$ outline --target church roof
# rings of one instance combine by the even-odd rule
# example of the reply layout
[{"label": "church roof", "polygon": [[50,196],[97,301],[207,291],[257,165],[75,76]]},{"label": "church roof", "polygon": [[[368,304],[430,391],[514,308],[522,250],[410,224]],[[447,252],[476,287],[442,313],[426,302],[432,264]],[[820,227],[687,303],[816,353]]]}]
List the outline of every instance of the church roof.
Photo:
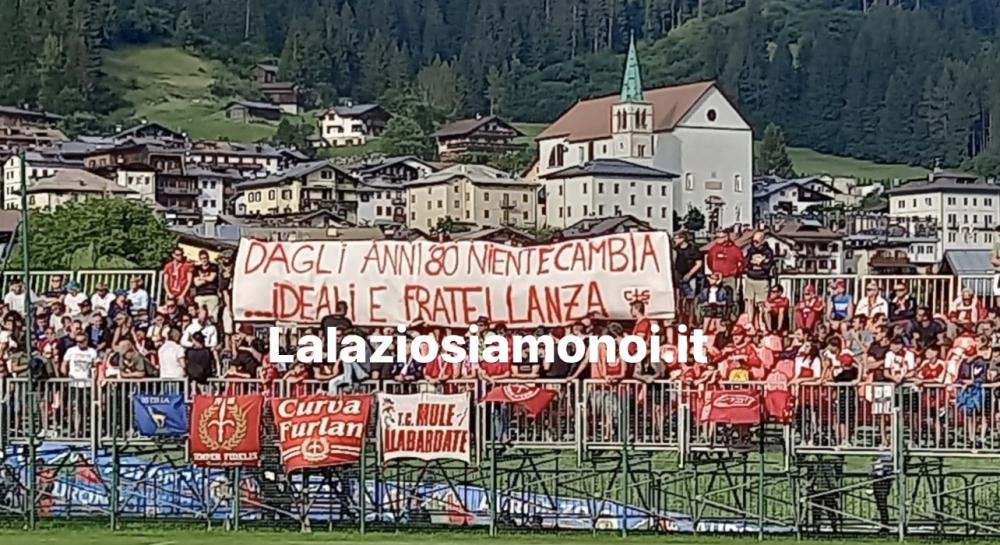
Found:
[{"label": "church roof", "polygon": [[[576,142],[610,138],[612,133],[612,121],[611,110],[613,105],[621,101],[620,93],[607,96],[585,100],[578,102],[536,137],[536,141],[565,136],[569,142]],[[645,102],[651,104],[653,109],[653,132],[671,131],[711,88],[715,87],[714,80],[694,83],[671,86],[648,90],[644,94]]]},{"label": "church roof", "polygon": [[594,159],[582,165],[570,167],[544,176],[544,178],[551,179],[571,178],[581,176],[627,177],[634,178],[670,179],[679,177],[679,175],[662,170],[619,159]]},{"label": "church roof", "polygon": [[640,68],[638,60],[634,36],[633,34],[630,38],[630,43],[626,61],[620,97],[620,102],[644,102]]}]

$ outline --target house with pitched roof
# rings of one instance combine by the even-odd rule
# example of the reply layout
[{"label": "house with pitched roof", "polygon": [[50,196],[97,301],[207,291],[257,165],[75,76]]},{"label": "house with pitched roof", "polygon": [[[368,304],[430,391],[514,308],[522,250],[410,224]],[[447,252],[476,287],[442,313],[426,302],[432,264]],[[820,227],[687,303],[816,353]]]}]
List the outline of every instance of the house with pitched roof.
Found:
[{"label": "house with pitched roof", "polygon": [[[537,177],[546,187],[547,201],[560,186],[582,200],[592,200],[585,214],[581,203],[559,216],[558,204],[552,214],[552,204],[546,202],[546,215],[552,226],[565,227],[589,215],[613,215],[614,186],[604,182],[605,193],[582,198],[584,190],[592,192],[592,185],[564,183],[565,170],[597,161],[616,160],[635,165],[636,173],[651,174],[650,170],[659,172],[660,180],[626,175],[618,197],[639,202],[633,210],[622,207],[619,213],[628,213],[659,228],[671,229],[673,212],[683,217],[692,206],[704,212],[709,228],[752,223],[752,130],[749,124],[713,81],[709,81],[643,90],[637,53],[633,40],[628,52],[620,94],[579,101],[536,137],[538,156]],[[664,218],[661,193],[671,195],[670,209]],[[658,200],[656,204],[640,202],[652,196]],[[546,182],[555,173],[559,184]],[[672,189],[662,189],[656,184],[668,184]],[[597,209],[603,202],[605,207],[603,214]]]},{"label": "house with pitched roof", "polygon": [[515,143],[515,139],[524,135],[521,131],[498,117],[492,115],[471,119],[459,120],[444,126],[434,134],[437,142],[439,159],[446,161],[453,160],[464,155],[477,154],[494,154],[515,151],[523,147]]},{"label": "house with pitched roof", "polygon": [[393,116],[378,104],[363,104],[332,107],[318,114],[319,120],[320,137],[332,147],[363,145],[369,138],[379,136],[384,132],[388,122]]}]

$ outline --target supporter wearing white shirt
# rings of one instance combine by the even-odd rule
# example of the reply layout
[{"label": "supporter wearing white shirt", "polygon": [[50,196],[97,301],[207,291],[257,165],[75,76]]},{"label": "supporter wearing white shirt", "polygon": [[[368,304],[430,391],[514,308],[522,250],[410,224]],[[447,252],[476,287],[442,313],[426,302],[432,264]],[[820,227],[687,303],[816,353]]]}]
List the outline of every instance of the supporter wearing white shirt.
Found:
[{"label": "supporter wearing white shirt", "polygon": [[76,344],[65,351],[63,358],[61,371],[63,375],[84,384],[77,384],[77,386],[84,386],[88,385],[93,375],[93,370],[98,358],[96,350],[88,346],[86,336],[81,333],[76,335],[75,339]]},{"label": "supporter wearing white shirt", "polygon": [[115,296],[109,290],[105,284],[98,284],[96,293],[91,298],[93,310],[101,313],[101,314],[106,316],[109,312],[111,303],[115,300]]},{"label": "supporter wearing white shirt", "polygon": [[854,311],[854,315],[862,315],[866,316],[870,319],[879,314],[886,316],[890,315],[888,302],[879,292],[878,286],[874,283],[867,284],[865,295],[858,300]]},{"label": "supporter wearing white shirt", "polygon": [[80,305],[89,298],[81,292],[79,284],[75,281],[70,281],[67,285],[68,293],[64,296],[63,303],[65,308],[66,314],[74,318],[81,316],[81,310]]},{"label": "supporter wearing white shirt", "polygon": [[157,352],[161,378],[178,379],[186,378],[185,359],[185,348],[178,343],[180,339],[180,334],[178,330],[173,329],[168,332],[168,338],[164,342]]},{"label": "supporter wearing white shirt", "polygon": [[127,298],[130,304],[131,311],[133,315],[137,313],[141,310],[149,311],[149,294],[142,286],[141,280],[136,277],[132,277],[130,284],[130,289],[128,293]]},{"label": "supporter wearing white shirt", "polygon": [[886,353],[885,360],[885,368],[896,380],[900,380],[915,371],[917,367],[917,362],[915,353],[911,350],[905,348],[901,339],[897,337],[892,339],[889,352]]},{"label": "supporter wearing white shirt", "polygon": [[[24,284],[19,280],[13,280],[10,286],[10,290],[4,297],[4,302],[10,310],[14,311],[23,316],[26,315],[25,310],[25,303]],[[33,305],[37,298],[33,292],[30,296],[30,301]]]},{"label": "supporter wearing white shirt", "polygon": [[205,347],[211,349],[218,345],[218,332],[215,326],[209,318],[206,310],[203,308],[198,311],[196,319],[192,320],[191,324],[185,328],[181,341],[181,345],[186,348],[190,348],[194,346],[191,336],[195,333],[201,332],[205,339]]}]

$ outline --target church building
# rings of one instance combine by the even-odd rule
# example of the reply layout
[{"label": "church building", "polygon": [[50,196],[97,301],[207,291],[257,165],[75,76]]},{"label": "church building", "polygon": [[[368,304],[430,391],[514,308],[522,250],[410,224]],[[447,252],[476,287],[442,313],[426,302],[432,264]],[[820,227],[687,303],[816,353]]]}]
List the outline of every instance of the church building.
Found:
[{"label": "church building", "polygon": [[561,229],[586,218],[631,215],[659,229],[672,230],[674,213],[683,217],[692,206],[703,211],[708,229],[752,222],[752,128],[714,82],[703,82],[644,90],[634,39],[630,42],[620,94],[580,101],[536,137],[539,153],[537,176],[543,188],[539,203],[539,223]]}]

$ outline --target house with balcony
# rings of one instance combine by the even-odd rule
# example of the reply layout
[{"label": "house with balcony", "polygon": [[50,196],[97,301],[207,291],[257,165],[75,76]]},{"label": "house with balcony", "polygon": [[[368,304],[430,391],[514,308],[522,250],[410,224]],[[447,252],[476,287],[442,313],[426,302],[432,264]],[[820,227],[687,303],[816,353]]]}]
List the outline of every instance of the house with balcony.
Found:
[{"label": "house with balcony", "polygon": [[759,218],[774,214],[798,215],[833,205],[842,192],[837,189],[822,176],[815,176],[793,179],[786,179],[770,176],[763,176],[754,178],[753,193],[753,203],[754,217]]},{"label": "house with balcony", "polygon": [[938,226],[936,256],[941,259],[947,251],[958,250],[991,249],[997,237],[995,229],[1000,218],[1000,186],[970,173],[936,169],[923,178],[912,179],[901,185],[885,191],[889,206],[888,217],[895,218],[915,216],[932,218]]},{"label": "house with balcony", "polygon": [[848,215],[844,235],[844,273],[855,274],[935,274],[944,257],[940,250],[939,234],[941,229],[934,216],[898,216],[890,217],[884,214],[857,212]]},{"label": "house with balcony", "polygon": [[318,114],[318,122],[320,133],[320,137],[327,145],[335,147],[364,145],[370,138],[380,136],[384,132],[392,115],[379,105],[375,104],[361,104],[332,107]]},{"label": "house with balcony", "polygon": [[[64,171],[73,171],[85,167],[82,162],[68,159],[58,153],[46,151],[29,151],[24,154],[24,168],[28,186],[41,179],[47,178]],[[5,209],[20,209],[21,169],[21,155],[12,155],[4,162],[3,171],[3,196]]]},{"label": "house with balcony", "polygon": [[521,228],[529,228],[537,226],[538,195],[540,187],[538,183],[513,177],[506,173],[485,165],[457,164],[404,184],[407,210],[406,226],[411,228],[429,231],[435,228],[440,220],[450,219],[457,223],[484,226],[509,226]]},{"label": "house with balcony", "polygon": [[[29,209],[51,210],[61,205],[71,202],[99,198],[107,198],[114,197],[139,200],[140,195],[133,190],[120,186],[114,181],[97,175],[82,169],[62,169],[51,175],[32,182],[27,186],[27,203]],[[12,209],[21,209],[21,192],[19,187],[17,192],[11,196]]]},{"label": "house with balcony", "polygon": [[473,155],[490,155],[520,150],[523,146],[515,143],[515,139],[524,135],[520,130],[498,117],[493,115],[471,119],[459,120],[446,125],[433,134],[437,142],[438,156],[441,161],[452,161],[462,156]]},{"label": "house with balcony", "polygon": [[235,185],[239,200],[237,214],[245,216],[271,216],[328,210],[347,223],[354,224],[358,222],[358,180],[342,169],[325,160],[298,164],[280,172],[264,178],[240,182]]}]

